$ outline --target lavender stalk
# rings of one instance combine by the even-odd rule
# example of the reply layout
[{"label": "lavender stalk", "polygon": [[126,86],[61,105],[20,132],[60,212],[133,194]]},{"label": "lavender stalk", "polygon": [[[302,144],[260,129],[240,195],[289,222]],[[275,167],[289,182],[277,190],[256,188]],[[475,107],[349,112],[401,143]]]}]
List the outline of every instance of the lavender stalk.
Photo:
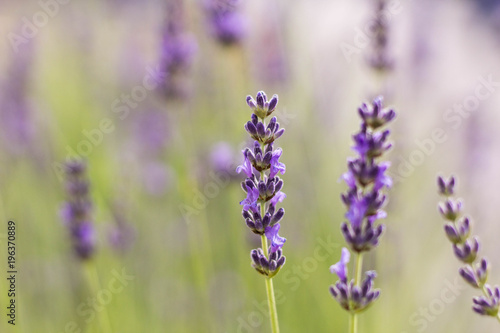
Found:
[{"label": "lavender stalk", "polygon": [[373,25],[374,37],[372,44],[372,50],[369,58],[368,59],[368,63],[371,68],[383,74],[388,72],[393,68],[394,64],[389,55],[388,42],[389,28],[387,14],[387,0],[376,0],[375,3],[376,9],[375,20]]},{"label": "lavender stalk", "polygon": [[[66,181],[65,186],[67,198],[61,209],[61,216],[65,225],[68,228],[73,250],[76,256],[84,265],[86,277],[92,293],[96,293],[102,289],[95,265],[91,260],[95,252],[95,230],[92,215],[92,202],[89,194],[90,184],[87,178],[86,171],[86,164],[80,160],[71,160],[66,162],[65,167]],[[103,332],[113,332],[110,322],[105,306],[98,316],[99,330]]]},{"label": "lavender stalk", "polygon": [[160,72],[164,73],[158,78],[161,82],[163,92],[168,99],[183,99],[189,95],[189,90],[187,82],[188,74],[191,68],[193,58],[197,50],[197,43],[193,35],[186,31],[185,25],[184,0],[169,0],[167,3],[167,15],[163,31],[160,58]]},{"label": "lavender stalk", "polygon": [[442,177],[437,178],[439,194],[446,199],[438,204],[439,210],[443,218],[447,221],[444,227],[445,233],[448,239],[453,245],[454,254],[460,261],[464,263],[463,267],[459,269],[459,273],[466,282],[474,288],[482,290],[483,296],[473,298],[473,309],[477,314],[495,317],[500,322],[499,305],[500,307],[500,286],[493,287],[487,284],[488,275],[490,268],[490,264],[486,258],[478,259],[478,252],[480,247],[480,243],[477,236],[471,236],[471,223],[469,218],[461,215],[463,205],[460,200],[453,198],[456,182],[453,176],[446,180]]},{"label": "lavender stalk", "polygon": [[66,178],[65,189],[66,187],[67,200],[63,205],[61,211],[61,215],[65,225],[68,228],[73,248],[76,255],[80,260],[87,260],[91,258],[95,250],[95,232],[91,217],[92,204],[89,195],[89,183],[86,177],[86,165],[81,161],[68,161],[65,166]]},{"label": "lavender stalk", "polygon": [[253,147],[243,150],[244,163],[235,169],[239,173],[243,171],[247,177],[242,183],[242,187],[248,196],[239,204],[243,205],[242,215],[247,225],[253,233],[260,235],[262,247],[251,251],[252,267],[265,277],[272,332],[275,333],[279,332],[279,327],[272,279],[280,270],[286,260],[282,253],[282,247],[287,240],[277,234],[280,228],[279,223],[285,212],[283,208],[276,209],[278,202],[282,202],[286,196],[281,190],[284,182],[279,178],[278,173],[284,174],[286,169],[284,164],[278,161],[282,153],[281,147],[274,149],[273,144],[284,132],[277,121],[276,117],[272,118],[266,126],[265,119],[273,113],[278,103],[278,96],[274,95],[268,102],[265,92],[259,91],[255,101],[251,96],[247,96],[247,103],[253,112],[251,120],[246,123],[245,128],[254,141]]},{"label": "lavender stalk", "polygon": [[347,265],[349,263],[351,254],[347,248],[343,248],[340,261],[330,267],[330,271],[337,274],[339,280],[330,287],[331,294],[350,315],[350,327],[349,332],[353,333],[357,332],[357,314],[367,309],[380,296],[380,290],[373,288],[376,271],[365,272],[365,277],[362,281],[363,253],[371,250],[377,246],[384,229],[384,224],[375,225],[376,220],[386,217],[386,213],[382,209],[386,203],[386,196],[381,192],[386,187],[391,187],[393,180],[385,173],[389,166],[388,162],[376,162],[380,157],[392,147],[391,143],[386,142],[391,131],[387,130],[381,131],[381,128],[395,118],[395,111],[383,109],[382,97],[377,97],[370,108],[364,103],[358,110],[362,121],[360,131],[352,137],[355,143],[352,149],[359,154],[356,158],[348,160],[348,171],[342,175],[342,179],[348,184],[348,191],[340,196],[347,209],[346,217],[348,221],[341,224],[341,231],[347,243],[356,256],[354,278],[349,281]]}]

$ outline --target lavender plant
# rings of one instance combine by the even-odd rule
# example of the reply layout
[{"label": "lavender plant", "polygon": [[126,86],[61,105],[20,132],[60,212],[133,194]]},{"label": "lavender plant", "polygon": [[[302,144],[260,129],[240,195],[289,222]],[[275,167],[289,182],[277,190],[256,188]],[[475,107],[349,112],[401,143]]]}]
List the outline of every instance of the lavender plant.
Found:
[{"label": "lavender plant", "polygon": [[341,231],[349,247],[356,254],[356,261],[353,278],[349,280],[347,266],[350,260],[350,251],[343,247],[340,261],[330,267],[331,273],[336,273],[339,279],[334,285],[330,286],[330,292],[343,308],[350,313],[350,332],[357,332],[357,314],[367,309],[380,296],[380,290],[373,288],[376,271],[367,271],[362,282],[362,262],[364,253],[376,247],[384,230],[384,224],[374,224],[379,219],[386,217],[386,212],[382,209],[388,200],[381,190],[392,186],[392,179],[385,173],[391,163],[376,161],[393,146],[387,141],[390,131],[381,128],[395,118],[395,112],[391,109],[383,109],[383,97],[376,97],[371,107],[363,103],[358,110],[362,120],[360,131],[353,136],[354,144],[352,148],[359,156],[348,160],[348,171],[341,176],[349,188],[341,197],[347,208],[346,217],[348,221],[341,224]]},{"label": "lavender plant", "polygon": [[192,61],[197,49],[197,43],[193,36],[186,31],[184,20],[184,5],[182,0],[169,0],[167,3],[167,15],[163,35],[160,58],[160,67],[162,75],[159,79],[162,81],[163,90],[167,97],[172,98],[181,98],[187,95],[186,77],[185,73],[189,71]]},{"label": "lavender plant", "polygon": [[372,50],[368,59],[368,64],[374,69],[380,72],[386,72],[391,70],[393,66],[393,60],[389,57],[388,42],[388,35],[389,31],[388,20],[385,14],[387,5],[387,0],[376,0],[376,13],[375,20],[373,25],[374,37],[372,44]]},{"label": "lavender plant", "polygon": [[[276,209],[278,202],[282,202],[286,196],[281,190],[284,185],[277,173],[285,174],[285,165],[279,161],[282,154],[281,148],[274,148],[274,141],[283,135],[284,129],[280,127],[276,117],[272,117],[268,124],[265,120],[274,112],[278,103],[278,96],[274,95],[268,102],[265,92],[259,91],[255,100],[249,95],[246,102],[253,112],[251,119],[245,125],[245,129],[255,141],[253,146],[243,150],[244,163],[235,169],[239,173],[243,171],[247,177],[241,184],[247,196],[240,203],[243,207],[242,215],[247,225],[252,232],[261,236],[262,247],[251,251],[252,267],[265,277],[272,332],[279,332],[278,319],[272,279],[280,270],[286,261],[281,251],[286,239],[278,235],[281,220],[285,212],[283,208]],[[268,247],[268,240],[272,244]]]},{"label": "lavender plant", "polygon": [[89,195],[89,182],[86,178],[86,166],[84,162],[77,160],[67,161],[65,165],[66,182],[65,186],[67,198],[61,210],[61,215],[64,222],[69,231],[70,236],[73,248],[75,253],[79,259],[84,260],[90,259],[95,250],[95,232],[91,217],[92,204]]},{"label": "lavender plant", "polygon": [[246,32],[245,23],[242,15],[238,10],[238,0],[206,0],[206,10],[211,31],[215,37],[222,45],[227,46],[238,44],[244,37]]},{"label": "lavender plant", "polygon": [[[90,184],[86,176],[86,164],[80,160],[70,160],[65,163],[65,169],[66,181],[65,186],[67,198],[61,210],[62,219],[69,230],[70,237],[74,252],[83,264],[84,271],[92,294],[102,290],[98,274],[94,262],[91,260],[95,251],[95,230],[92,217],[92,202],[89,195]],[[105,306],[100,313],[96,315],[100,332],[112,332],[113,330]]]},{"label": "lavender plant", "polygon": [[473,297],[473,310],[477,313],[481,315],[491,316],[500,321],[499,307],[500,305],[500,286],[493,287],[487,284],[488,275],[490,268],[490,264],[486,258],[478,258],[480,243],[477,236],[471,236],[471,223],[469,218],[461,215],[463,206],[462,201],[453,197],[455,189],[456,180],[452,175],[448,180],[439,176],[437,180],[439,194],[445,198],[443,202],[440,202],[438,207],[440,212],[446,223],[444,227],[445,232],[448,239],[452,244],[455,256],[465,265],[459,269],[460,276],[470,285],[474,288],[482,290],[483,296]]}]

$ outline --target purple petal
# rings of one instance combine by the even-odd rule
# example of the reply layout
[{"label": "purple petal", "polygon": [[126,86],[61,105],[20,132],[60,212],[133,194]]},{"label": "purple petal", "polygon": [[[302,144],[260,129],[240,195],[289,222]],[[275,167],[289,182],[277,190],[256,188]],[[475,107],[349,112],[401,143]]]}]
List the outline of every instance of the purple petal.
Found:
[{"label": "purple petal", "polygon": [[277,203],[280,202],[284,202],[282,201],[286,198],[286,194],[284,192],[278,191],[270,201],[271,205],[276,206]]},{"label": "purple petal", "polygon": [[333,273],[337,274],[337,275],[341,281],[347,281],[347,265],[350,260],[350,254],[347,248],[342,248],[341,257],[340,261],[330,267],[330,271],[333,275]]},{"label": "purple petal", "polygon": [[280,228],[280,224],[278,223],[271,227],[266,227],[265,234],[271,243],[271,253],[273,253],[282,248],[282,247],[286,241],[286,238],[278,236],[278,232]]}]

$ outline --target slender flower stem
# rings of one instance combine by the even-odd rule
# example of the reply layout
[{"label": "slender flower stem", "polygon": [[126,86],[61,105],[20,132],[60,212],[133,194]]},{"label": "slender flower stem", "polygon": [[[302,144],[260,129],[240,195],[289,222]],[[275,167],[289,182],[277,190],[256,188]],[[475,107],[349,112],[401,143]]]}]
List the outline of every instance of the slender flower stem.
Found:
[{"label": "slender flower stem", "polygon": [[[286,259],[282,254],[282,246],[286,242],[286,238],[279,236],[278,232],[280,228],[279,222],[284,214],[284,209],[280,208],[276,211],[276,204],[283,201],[286,196],[281,190],[284,182],[276,175],[279,173],[284,174],[286,170],[285,166],[279,159],[282,153],[281,148],[273,149],[273,142],[283,134],[284,129],[280,127],[276,117],[272,117],[267,126],[265,120],[275,109],[278,102],[278,96],[274,95],[269,101],[263,91],[259,91],[255,101],[252,96],[247,96],[246,102],[253,112],[251,119],[245,125],[245,129],[255,141],[252,146],[243,151],[244,163],[235,170],[239,173],[244,171],[247,177],[241,186],[248,196],[240,204],[244,206],[242,214],[248,227],[255,233],[261,235],[261,248],[251,250],[252,267],[265,277],[266,288],[272,333],[279,333],[279,326],[272,277],[279,272]],[[268,238],[271,243],[271,248],[268,247]]]},{"label": "slender flower stem", "polygon": [[[359,286],[361,279],[363,257],[362,253],[358,253],[356,257],[356,263],[354,275],[355,278],[354,283],[355,286]],[[350,318],[350,328],[349,332],[352,333],[357,333],[357,314],[352,312],[351,311]]]},{"label": "slender flower stem", "polygon": [[[273,285],[272,278],[267,278],[266,276],[265,280],[266,284],[266,288],[268,301],[270,316],[272,332],[275,333],[279,333],[279,328],[278,317],[276,308],[276,304]],[[261,235],[262,248],[267,258],[268,255],[268,248],[267,239],[265,235]]]},{"label": "slender flower stem", "polygon": [[355,274],[355,280],[354,282],[356,286],[360,286],[359,285],[361,281],[362,269],[363,255],[362,253],[358,253],[356,261]]},{"label": "slender flower stem", "polygon": [[[85,263],[84,262],[84,266],[91,293],[96,294],[101,290],[102,290],[100,282],[96,268],[95,263],[89,261]],[[96,315],[98,319],[98,323],[101,332],[114,332],[111,325],[108,314],[105,306],[103,306],[101,311]]]},{"label": "slender flower stem", "polygon": [[[279,328],[274,291],[273,285],[272,278],[266,278],[265,279],[269,310],[270,314],[271,326],[273,333],[279,333]],[[262,247],[264,253],[266,257],[269,257],[267,239],[265,235],[261,235],[261,239]],[[266,210],[265,203],[262,203],[261,208],[261,216],[264,216]],[[261,179],[264,179],[264,173],[262,170],[261,175]]]},{"label": "slender flower stem", "polygon": [[357,315],[355,313],[351,313],[350,316],[350,327],[349,332],[352,333],[356,333],[357,331]]}]

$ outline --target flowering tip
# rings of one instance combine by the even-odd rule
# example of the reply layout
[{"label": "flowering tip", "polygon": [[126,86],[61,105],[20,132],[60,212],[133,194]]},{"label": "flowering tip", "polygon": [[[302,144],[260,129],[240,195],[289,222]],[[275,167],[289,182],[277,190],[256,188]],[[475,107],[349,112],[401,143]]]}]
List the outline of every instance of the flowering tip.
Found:
[{"label": "flowering tip", "polygon": [[[251,96],[247,96],[246,101],[249,106],[257,117],[261,119],[264,119],[270,115],[274,112],[277,106],[278,102],[278,95],[274,94],[268,102],[267,97],[264,91],[259,91],[256,96],[255,101]],[[278,128],[274,129],[274,130],[278,131]],[[269,129],[272,131],[273,129]]]},{"label": "flowering tip", "polygon": [[447,181],[444,177],[438,176],[437,181],[439,194],[443,195],[444,196],[450,196],[454,194],[455,179],[452,175]]},{"label": "flowering tip", "polygon": [[373,100],[371,108],[365,102],[358,108],[358,112],[360,116],[369,128],[375,129],[382,126],[386,124],[394,119],[396,115],[393,109],[388,110],[383,108],[383,96],[379,96]]}]

